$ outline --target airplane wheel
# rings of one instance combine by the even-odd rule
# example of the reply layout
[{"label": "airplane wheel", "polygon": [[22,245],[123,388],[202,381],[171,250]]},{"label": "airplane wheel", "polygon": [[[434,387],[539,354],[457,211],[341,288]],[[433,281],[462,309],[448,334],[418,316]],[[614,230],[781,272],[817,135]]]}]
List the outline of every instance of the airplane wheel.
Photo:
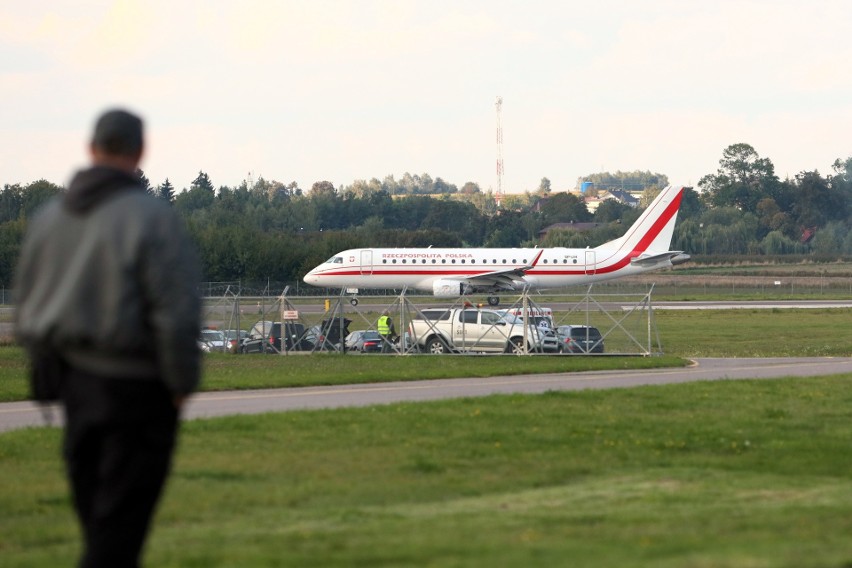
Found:
[{"label": "airplane wheel", "polygon": [[498,296],[489,296],[487,299],[489,305],[491,306],[495,306],[499,305],[500,299]]},{"label": "airplane wheel", "polygon": [[350,304],[353,306],[357,306],[358,304],[358,299],[353,297],[353,298],[350,299]]}]

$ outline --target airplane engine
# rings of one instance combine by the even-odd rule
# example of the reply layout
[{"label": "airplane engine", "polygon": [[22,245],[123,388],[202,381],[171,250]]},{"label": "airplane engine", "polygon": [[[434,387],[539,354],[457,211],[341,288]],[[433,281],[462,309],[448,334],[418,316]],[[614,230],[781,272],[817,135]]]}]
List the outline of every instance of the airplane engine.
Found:
[{"label": "airplane engine", "polygon": [[433,293],[435,297],[456,297],[473,292],[472,288],[465,282],[461,280],[443,279],[437,280],[433,283]]}]

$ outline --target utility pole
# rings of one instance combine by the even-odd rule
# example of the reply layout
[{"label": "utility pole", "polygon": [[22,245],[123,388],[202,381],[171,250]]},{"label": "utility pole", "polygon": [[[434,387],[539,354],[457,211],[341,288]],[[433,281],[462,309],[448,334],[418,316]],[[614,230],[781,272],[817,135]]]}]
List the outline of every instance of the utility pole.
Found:
[{"label": "utility pole", "polygon": [[499,209],[503,194],[502,196],[502,189],[503,161],[503,146],[502,123],[502,105],[503,101],[501,96],[497,96],[495,105],[496,107],[497,131],[496,135],[497,149],[497,159],[496,163],[497,181],[497,191],[495,197],[496,204]]}]

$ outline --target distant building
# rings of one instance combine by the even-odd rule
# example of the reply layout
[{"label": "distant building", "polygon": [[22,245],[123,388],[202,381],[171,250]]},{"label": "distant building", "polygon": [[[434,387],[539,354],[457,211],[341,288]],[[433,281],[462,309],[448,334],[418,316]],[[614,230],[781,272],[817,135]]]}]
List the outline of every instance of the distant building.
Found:
[{"label": "distant building", "polygon": [[620,203],[627,205],[634,208],[639,206],[639,199],[630,192],[618,190],[608,190],[601,193],[596,197],[586,197],[585,201],[587,208],[590,212],[594,213],[600,204],[604,201],[609,199],[613,199]]}]

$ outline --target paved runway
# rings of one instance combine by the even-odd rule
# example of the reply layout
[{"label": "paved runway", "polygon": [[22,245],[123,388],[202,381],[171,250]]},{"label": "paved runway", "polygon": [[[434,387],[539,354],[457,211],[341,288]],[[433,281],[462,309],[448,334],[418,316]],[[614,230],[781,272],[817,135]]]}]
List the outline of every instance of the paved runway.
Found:
[{"label": "paved runway", "polygon": [[[524,375],[332,386],[200,393],[192,398],[185,411],[185,419],[198,419],[237,414],[253,414],[308,409],[350,407],[409,401],[413,402],[463,397],[474,397],[502,393],[542,393],[547,391],[618,388],[679,383],[704,380],[767,379],[786,377],[803,377],[847,373],[852,373],[852,357],[827,357],[823,358],[749,358],[745,359],[699,358],[690,368],[610,371]],[[0,432],[44,424],[41,409],[32,402],[0,403]],[[61,422],[60,413],[54,408],[54,423]]]}]

